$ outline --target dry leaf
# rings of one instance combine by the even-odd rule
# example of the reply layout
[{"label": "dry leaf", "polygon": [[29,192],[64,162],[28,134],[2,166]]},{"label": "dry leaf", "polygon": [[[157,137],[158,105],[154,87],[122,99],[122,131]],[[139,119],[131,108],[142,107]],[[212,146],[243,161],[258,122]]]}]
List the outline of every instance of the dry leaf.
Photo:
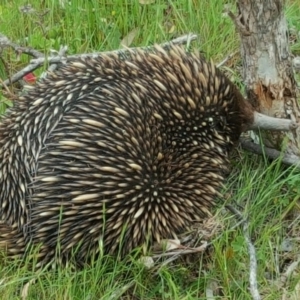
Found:
[{"label": "dry leaf", "polygon": [[228,247],[225,252],[225,255],[226,259],[232,259],[234,256],[234,249],[232,247]]},{"label": "dry leaf", "polygon": [[30,286],[35,283],[35,279],[31,279],[30,281],[25,284],[21,292],[21,299],[23,300],[27,299],[28,295],[29,289]]},{"label": "dry leaf", "polygon": [[180,240],[176,239],[170,240],[172,239],[164,239],[157,242],[156,241],[154,245],[153,246],[153,250],[154,252],[169,251],[175,249],[182,249],[181,242]]},{"label": "dry leaf", "polygon": [[165,240],[161,240],[161,245],[165,251],[168,251],[176,249],[182,249],[180,240],[176,239],[163,239]]},{"label": "dry leaf", "polygon": [[174,33],[176,30],[176,25],[169,21],[165,21],[167,22],[164,22],[164,27],[165,31],[169,33],[170,34]]},{"label": "dry leaf", "polygon": [[174,25],[172,25],[168,31],[169,34],[174,33],[176,29],[176,26]]},{"label": "dry leaf", "polygon": [[218,295],[218,291],[219,287],[218,286],[217,281],[213,280],[208,280],[207,284],[206,293],[206,299],[209,300],[213,300],[217,298],[214,296]]},{"label": "dry leaf", "polygon": [[152,268],[154,265],[154,261],[152,257],[148,256],[144,256],[140,258],[139,261],[148,269]]},{"label": "dry leaf", "polygon": [[139,28],[136,28],[132,30],[122,39],[121,44],[121,46],[127,48],[125,47],[129,47],[131,45],[139,30]]}]

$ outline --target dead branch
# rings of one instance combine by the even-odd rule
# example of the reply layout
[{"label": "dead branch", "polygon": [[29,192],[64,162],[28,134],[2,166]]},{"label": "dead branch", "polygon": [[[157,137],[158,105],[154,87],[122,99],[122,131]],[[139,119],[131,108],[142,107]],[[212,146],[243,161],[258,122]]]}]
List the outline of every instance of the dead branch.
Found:
[{"label": "dead branch", "polygon": [[187,248],[179,251],[167,252],[152,256],[152,258],[161,258],[167,256],[172,256],[158,266],[158,268],[155,274],[158,274],[162,267],[163,267],[174,261],[183,255],[189,254],[196,253],[204,252],[207,248],[209,244],[210,243],[205,242],[200,246],[195,248],[191,248],[185,247]]},{"label": "dead branch", "polygon": [[36,58],[43,57],[44,57],[44,54],[32,48],[28,47],[23,47],[11,41],[4,35],[0,33],[0,48],[5,48],[9,47],[11,48],[19,55],[23,53],[31,56]]},{"label": "dead branch", "polygon": [[[51,56],[47,58],[48,57],[43,57],[31,60],[31,64],[43,65],[46,62],[50,64],[55,63],[64,63],[71,60],[76,60],[80,58],[94,58],[103,55],[109,55],[116,54],[121,56],[125,54],[130,50],[130,51],[134,51],[138,49],[142,50],[146,50],[151,49],[151,45],[146,47],[128,48],[109,51],[90,53],[71,55],[64,57],[55,56],[53,57]],[[159,45],[164,48],[169,46],[172,45],[176,45],[189,44],[190,42],[195,40],[198,36],[195,34],[188,34],[179,37],[168,42],[166,42]]]},{"label": "dead branch", "polygon": [[[105,52],[100,52],[85,54],[80,54],[67,56],[63,55],[58,55],[47,57],[43,55],[31,60],[29,65],[24,68],[15,74],[11,78],[4,80],[4,84],[8,86],[14,83],[25,76],[27,74],[37,69],[46,63],[53,64],[66,63],[67,61],[79,59],[79,58],[96,57],[103,55],[117,54],[121,56],[126,54],[129,49],[121,49]],[[162,47],[167,47],[172,44],[177,45],[185,44],[189,45],[190,42],[194,40],[198,37],[196,34],[189,34],[182,36],[165,43],[161,44]],[[143,47],[137,49],[151,49],[151,47]],[[138,48],[130,48],[131,52]]]},{"label": "dead branch", "polygon": [[183,249],[178,251],[166,252],[160,254],[154,255],[153,254],[152,258],[160,258],[168,256],[177,256],[194,253],[205,252],[203,251],[207,248],[208,244],[209,243],[205,242],[200,246],[195,248],[186,247],[182,246]]},{"label": "dead branch", "polygon": [[3,84],[0,84],[0,88],[4,87],[2,86],[4,85],[8,86],[11,85],[21,79],[26,75],[32,72],[40,67],[41,66],[37,65],[30,64],[24,68],[9,78],[4,81],[3,80]]},{"label": "dead branch", "polygon": [[248,129],[262,129],[266,130],[283,131],[289,131],[297,128],[299,124],[289,119],[283,119],[271,117],[257,112],[255,112],[254,115],[254,122],[250,128]]},{"label": "dead branch", "polygon": [[[57,55],[59,57],[63,57],[65,56],[68,49],[68,47],[66,46],[60,46],[60,50],[59,51],[54,53],[53,55]],[[57,69],[58,65],[53,63],[54,64],[52,64],[48,67],[47,71],[42,73],[41,78],[42,78],[46,77],[48,72],[53,72]]]},{"label": "dead branch", "polygon": [[252,296],[254,300],[259,300],[262,298],[261,297],[258,290],[257,277],[257,268],[256,251],[254,246],[251,241],[248,228],[249,227],[249,223],[248,222],[244,222],[243,229],[244,237],[248,247],[249,255],[250,262],[249,263],[250,272],[249,276],[250,290]]},{"label": "dead branch", "polygon": [[300,158],[294,154],[282,153],[280,151],[260,145],[254,143],[250,140],[249,139],[241,138],[240,143],[243,149],[253,152],[260,155],[264,154],[268,157],[272,159],[276,159],[281,158],[282,163],[289,165],[296,166],[294,167],[300,168]]}]

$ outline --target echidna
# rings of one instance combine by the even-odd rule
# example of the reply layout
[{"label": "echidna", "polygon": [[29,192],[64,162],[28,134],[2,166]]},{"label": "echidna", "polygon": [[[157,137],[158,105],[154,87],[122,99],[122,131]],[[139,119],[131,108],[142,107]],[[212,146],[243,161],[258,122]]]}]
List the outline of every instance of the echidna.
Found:
[{"label": "echidna", "polygon": [[223,180],[223,170],[228,163],[227,154],[242,133],[253,120],[253,111],[235,87],[212,63],[206,62],[199,54],[189,53],[176,45],[166,49],[156,46],[151,51],[140,50],[130,51],[125,58],[114,54],[91,58],[82,58],[71,62],[51,74],[18,100],[2,121],[0,125],[0,247],[6,247],[9,255],[24,255],[28,245],[40,245],[38,258],[44,262],[53,260],[59,247],[59,257],[63,260],[70,259],[72,252],[78,264],[99,251],[101,240],[106,253],[127,252],[149,240],[150,242],[172,237],[209,214]]}]

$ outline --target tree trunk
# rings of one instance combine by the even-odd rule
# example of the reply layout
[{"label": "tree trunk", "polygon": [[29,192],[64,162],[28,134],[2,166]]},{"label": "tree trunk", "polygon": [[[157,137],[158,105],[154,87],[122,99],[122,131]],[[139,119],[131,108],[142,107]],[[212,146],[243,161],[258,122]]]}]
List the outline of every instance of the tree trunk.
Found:
[{"label": "tree trunk", "polygon": [[[297,87],[293,71],[289,48],[288,33],[287,25],[284,13],[284,5],[282,0],[237,0],[238,16],[236,17],[231,14],[234,20],[240,35],[241,41],[241,50],[243,65],[243,77],[246,87],[247,97],[256,110],[264,114],[275,117],[290,119],[296,122],[300,121],[300,112],[297,100]],[[265,131],[263,134],[263,142],[265,146],[278,149],[284,148],[288,153],[299,156],[300,152],[300,128],[286,132],[277,132]]]}]

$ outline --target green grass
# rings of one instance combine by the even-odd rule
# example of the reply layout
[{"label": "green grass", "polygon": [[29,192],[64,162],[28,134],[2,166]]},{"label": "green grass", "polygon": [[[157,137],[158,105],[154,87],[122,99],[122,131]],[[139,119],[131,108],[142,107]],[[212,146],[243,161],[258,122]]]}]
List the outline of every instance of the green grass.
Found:
[{"label": "green grass", "polygon": [[[1,0],[0,5],[0,23],[1,32],[17,43],[29,46],[46,53],[51,49],[58,49],[60,45],[68,45],[70,54],[110,50],[119,48],[121,39],[135,28],[137,32],[130,46],[148,45],[165,41],[189,32],[200,33],[200,40],[193,45],[201,50],[207,57],[212,58],[217,62],[240,48],[238,36],[230,19],[223,16],[224,1],[214,0],[182,0],[172,1],[158,0],[152,5],[140,5],[138,1],[120,0],[73,0],[62,9],[58,0],[30,1],[36,12],[29,14],[21,13],[19,9],[25,2],[21,0]],[[93,267],[75,271],[70,268],[44,272],[37,274],[16,263],[0,263],[0,299],[18,299],[22,286],[32,278],[36,278],[36,283],[29,288],[28,299],[190,299],[206,299],[205,293],[207,288],[213,281],[218,288],[219,299],[251,299],[249,292],[249,266],[248,251],[241,228],[233,228],[238,220],[222,209],[222,200],[217,215],[223,219],[224,230],[216,236],[209,251],[202,256],[191,256],[189,263],[179,260],[160,269],[148,270],[134,256],[121,261],[108,257],[101,257]],[[250,234],[257,251],[259,289],[265,299],[280,299],[284,289],[277,290],[271,283],[279,279],[286,265],[296,259],[299,248],[297,241],[299,222],[293,222],[293,213],[297,210],[300,194],[300,177],[296,170],[283,168],[278,161],[271,163],[264,158],[238,151],[232,160],[233,168],[231,175],[226,182],[227,204],[239,205],[239,209],[248,217]],[[12,51],[8,50],[2,53],[7,65],[0,60],[0,78],[3,79],[20,69],[29,62],[28,56],[22,55],[19,61]],[[289,25],[299,30],[300,0],[290,0],[286,11]],[[285,287],[286,291],[293,291],[300,279],[300,275],[294,274]],[[11,103],[0,92],[0,114]],[[287,240],[295,244],[290,252],[280,251],[282,243]],[[291,46],[296,53],[300,48],[299,40]],[[240,82],[239,73],[233,70],[233,77]],[[231,6],[234,10],[234,1],[227,1]],[[40,74],[42,69],[35,73]]]}]

